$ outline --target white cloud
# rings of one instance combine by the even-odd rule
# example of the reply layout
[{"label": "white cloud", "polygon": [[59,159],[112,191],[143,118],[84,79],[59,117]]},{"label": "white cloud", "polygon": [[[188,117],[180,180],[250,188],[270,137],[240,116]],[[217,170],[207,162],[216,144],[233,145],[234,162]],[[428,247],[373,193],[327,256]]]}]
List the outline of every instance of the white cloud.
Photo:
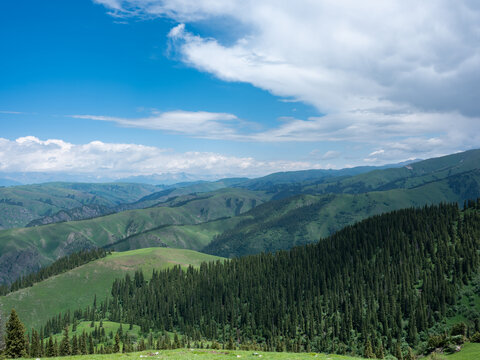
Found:
[{"label": "white cloud", "polygon": [[[383,161],[400,160],[414,156],[423,158],[475,147],[480,144],[480,103],[477,98],[480,91],[480,3],[468,0],[449,1],[441,0],[422,2],[411,0],[340,0],[299,0],[295,1],[257,0],[94,0],[103,4],[118,16],[168,17],[180,23],[170,30],[169,40],[183,62],[201,71],[208,72],[225,81],[246,82],[280,97],[313,105],[326,116],[304,119],[288,119],[275,128],[260,132],[244,134],[229,133],[230,138],[253,141],[343,141],[367,144],[366,154],[382,147],[384,153],[367,156],[367,160]],[[225,44],[213,37],[199,35],[189,31],[189,23],[208,20],[213,27],[217,17],[241,24],[235,43]],[[220,33],[229,29],[214,29]]]},{"label": "white cloud", "polygon": [[134,175],[145,175],[184,172],[202,177],[245,176],[261,176],[272,172],[296,170],[321,167],[317,163],[297,161],[263,161],[248,157],[237,157],[208,152],[192,152],[178,153],[156,147],[133,144],[106,143],[99,141],[95,141],[85,144],[73,144],[57,139],[41,140],[33,136],[28,136],[12,140],[0,138],[0,172],[46,172],[53,173],[67,172],[71,174],[79,174],[118,178]]},{"label": "white cloud", "polygon": [[16,111],[0,111],[0,114],[24,114],[24,113]]},{"label": "white cloud", "polygon": [[179,110],[169,112],[157,113],[149,117],[137,119],[130,119],[106,116],[92,115],[72,115],[73,118],[114,122],[121,126],[158,130],[175,133],[207,138],[228,138],[236,133],[234,125],[238,128],[241,123],[234,114],[222,113],[216,113],[200,111],[192,112]]},{"label": "white cloud", "polygon": [[239,33],[237,42],[226,47],[213,38],[197,36],[185,30],[185,25],[181,24],[171,30],[170,37],[175,40],[185,62],[225,80],[249,82],[280,96],[288,96],[313,104],[323,111],[351,110],[391,102],[397,104],[406,103],[426,111],[446,110],[480,115],[480,104],[463,90],[479,90],[480,40],[480,5],[469,0],[420,2],[412,0],[359,1],[303,0],[292,2],[241,0],[95,0],[121,15],[169,17],[184,23],[226,17],[244,25],[244,33]]}]

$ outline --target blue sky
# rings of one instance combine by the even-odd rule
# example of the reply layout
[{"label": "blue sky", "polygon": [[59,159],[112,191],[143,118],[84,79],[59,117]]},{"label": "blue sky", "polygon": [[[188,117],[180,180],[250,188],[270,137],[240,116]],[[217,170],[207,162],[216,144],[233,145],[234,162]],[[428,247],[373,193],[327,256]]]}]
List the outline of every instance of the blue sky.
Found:
[{"label": "blue sky", "polygon": [[293,5],[274,1],[86,0],[4,1],[0,18],[0,172],[37,171],[57,173],[93,173],[112,178],[135,174],[188,172],[198,177],[256,176],[276,171],[383,164],[414,158],[425,158],[478,147],[480,138],[478,93],[480,54],[478,24],[480,9],[467,0],[452,4],[419,5],[415,2],[386,1],[381,7],[375,2],[341,1],[337,3],[300,1]]}]

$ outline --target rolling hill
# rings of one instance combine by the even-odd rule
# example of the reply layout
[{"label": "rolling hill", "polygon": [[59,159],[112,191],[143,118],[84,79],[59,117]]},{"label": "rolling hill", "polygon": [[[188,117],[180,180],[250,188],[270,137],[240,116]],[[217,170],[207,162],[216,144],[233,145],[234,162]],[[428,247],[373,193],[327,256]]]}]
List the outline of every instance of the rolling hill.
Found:
[{"label": "rolling hill", "polygon": [[[195,249],[222,256],[237,256],[265,251],[274,251],[316,241],[335,232],[345,226],[370,216],[400,208],[445,202],[459,202],[480,196],[480,149],[409,164],[401,167],[364,172],[364,168],[351,170],[360,174],[352,175],[346,171],[333,172],[339,176],[332,177],[330,171],[311,171],[273,174],[259,180],[227,179],[216,182],[191,184],[184,188],[165,189],[148,195],[131,204],[121,206],[140,208],[82,221],[73,221],[30,228],[12,229],[0,232],[0,283],[11,281],[17,276],[37,269],[61,256],[78,250],[95,246],[103,246],[119,250],[127,250],[152,246],[163,246]],[[84,189],[85,184],[79,184],[78,189]],[[203,192],[216,188],[222,188],[211,192]]]},{"label": "rolling hill", "polygon": [[28,329],[42,325],[51,317],[59,313],[92,305],[95,295],[99,301],[105,299],[110,292],[114,280],[141,269],[147,276],[151,275],[153,269],[162,269],[176,265],[186,266],[190,265],[198,266],[203,262],[219,260],[220,258],[188,250],[160,248],[147,248],[138,250],[116,253],[45,280],[30,287],[16,291],[0,298],[0,307],[5,315],[14,307]]},{"label": "rolling hill", "polygon": [[321,238],[330,235],[344,227],[371,216],[398,209],[429,204],[436,204],[442,202],[457,202],[462,204],[464,200],[479,197],[480,193],[480,170],[477,169],[408,189],[399,189],[352,194],[301,195],[279,200],[274,200],[261,205],[242,215],[244,220],[238,222],[236,226],[215,237],[202,251],[224,257],[234,257],[258,253],[264,251],[273,251],[290,249],[294,246],[315,242]]},{"label": "rolling hill", "polygon": [[[350,169],[358,173],[352,175],[347,169],[339,170],[311,170],[298,172],[273,174],[263,178],[255,179],[236,185],[254,190],[261,190],[275,193],[274,198],[282,198],[298,194],[312,194],[345,193],[356,194],[374,191],[382,191],[396,189],[410,189],[460,174],[480,169],[480,149],[478,149],[411,163],[401,166],[384,169],[374,169],[367,172],[368,167]],[[334,176],[328,174],[338,174]]]},{"label": "rolling hill", "polygon": [[141,198],[158,190],[157,186],[138,184],[116,184],[112,183],[98,184],[76,183],[46,183],[46,184],[0,187],[0,229],[22,227],[35,220],[44,217],[53,215],[58,212],[88,205],[93,205],[108,208],[114,207],[122,203],[137,201]]},{"label": "rolling hill", "polygon": [[[265,201],[269,198],[261,192],[254,192],[243,189],[223,189],[211,193],[194,196],[187,195],[183,198],[179,197],[167,205],[144,209],[127,211],[88,220],[67,222],[34,227],[4,230],[0,232],[0,283],[11,281],[20,275],[35,271],[41,266],[49,263],[60,257],[79,250],[110,245],[121,241],[134,235],[172,225],[192,225],[223,218],[233,217],[249,210]],[[202,244],[196,246],[185,241],[178,247],[189,248],[199,248]]]},{"label": "rolling hill", "polygon": [[[158,186],[154,189],[162,188],[162,190],[151,193],[138,199],[139,194],[133,197],[116,196],[120,202],[116,205],[112,205],[108,206],[95,204],[86,204],[79,207],[61,210],[56,213],[38,218],[26,224],[26,227],[45,225],[60,222],[85,220],[128,210],[139,209],[164,205],[168,202],[173,202],[176,198],[191,194],[196,194],[214,191],[234,185],[246,180],[233,178],[231,179],[224,179],[212,182],[184,183],[175,184],[170,186]],[[117,184],[121,190],[127,188],[133,184],[116,183],[114,184],[103,184],[108,187],[115,188]],[[79,189],[88,188],[85,184],[69,184]],[[91,192],[98,188],[99,184],[92,184]],[[96,191],[104,195],[105,189],[102,191]]]}]

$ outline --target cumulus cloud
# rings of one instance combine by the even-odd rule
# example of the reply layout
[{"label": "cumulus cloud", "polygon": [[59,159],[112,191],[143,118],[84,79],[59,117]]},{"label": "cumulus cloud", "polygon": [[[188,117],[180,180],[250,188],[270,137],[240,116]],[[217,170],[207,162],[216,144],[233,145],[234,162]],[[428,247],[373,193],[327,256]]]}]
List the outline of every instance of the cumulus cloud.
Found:
[{"label": "cumulus cloud", "polygon": [[67,172],[71,174],[77,174],[113,177],[118,178],[134,175],[146,175],[185,172],[200,177],[247,176],[259,176],[278,171],[286,171],[313,168],[319,168],[318,164],[309,162],[281,161],[262,161],[249,157],[237,157],[208,152],[191,152],[179,153],[156,147],[133,144],[106,143],[99,141],[95,141],[85,144],[73,144],[57,139],[42,140],[33,136],[27,136],[12,140],[0,138],[0,172]]},{"label": "cumulus cloud", "polygon": [[[385,149],[384,153],[368,156],[367,160],[391,160],[414,156],[426,157],[479,146],[480,103],[477,98],[480,88],[480,3],[467,0],[422,2],[411,0],[360,1],[300,0],[294,2],[270,0],[94,0],[109,9],[116,16],[168,17],[180,23],[169,32],[169,40],[183,62],[226,81],[246,82],[280,97],[313,105],[325,116],[302,119],[290,119],[275,128],[235,138],[253,141],[356,141],[377,149]],[[209,20],[214,27],[216,17],[242,24],[234,43],[225,44],[215,37],[199,35],[188,30],[188,23]],[[215,29],[220,32],[229,29]]]},{"label": "cumulus cloud", "polygon": [[183,23],[172,29],[169,36],[175,40],[185,62],[227,80],[248,82],[282,96],[289,96],[311,103],[323,110],[355,109],[381,104],[385,101],[404,102],[429,111],[445,110],[480,115],[480,106],[473,96],[479,91],[480,40],[479,31],[480,5],[469,0],[420,2],[411,0],[361,1],[350,0],[336,1],[324,0],[320,1],[302,0],[291,2],[240,0],[202,0],[196,1],[174,0],[95,0],[121,15],[142,15],[168,17],[187,23],[223,16],[244,24],[246,33],[239,33],[237,42],[227,47],[211,37],[204,38],[187,32]]}]

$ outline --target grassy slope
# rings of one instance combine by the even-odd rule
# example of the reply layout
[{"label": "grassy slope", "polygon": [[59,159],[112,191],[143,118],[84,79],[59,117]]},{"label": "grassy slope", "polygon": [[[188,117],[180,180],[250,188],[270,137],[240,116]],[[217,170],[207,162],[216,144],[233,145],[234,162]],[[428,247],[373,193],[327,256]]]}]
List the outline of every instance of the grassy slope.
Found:
[{"label": "grassy slope", "polygon": [[[273,251],[316,241],[348,225],[368,217],[397,209],[441,202],[461,202],[465,198],[480,196],[480,172],[458,175],[410,189],[398,189],[357,194],[301,195],[291,198],[266,203],[257,207],[244,215],[245,220],[221,235],[204,248],[205,252],[225,257],[238,256],[257,253],[261,251]],[[468,188],[462,187],[469,184]],[[460,184],[461,188],[456,187]]]},{"label": "grassy slope", "polygon": [[480,359],[480,343],[466,343],[462,348],[460,352],[445,356],[444,354],[444,358],[447,360],[476,360]]},{"label": "grassy slope", "polygon": [[133,202],[157,190],[155,186],[138,184],[110,184],[56,183],[45,183],[47,184],[26,185],[3,188],[0,188],[0,229],[24,226],[34,219],[53,214],[61,210],[71,209],[87,204],[94,204],[107,206],[111,207],[124,202]]},{"label": "grassy slope", "polygon": [[130,237],[111,247],[117,251],[123,251],[155,246],[163,246],[177,248],[188,248],[194,250],[201,250],[206,246],[217,236],[237,225],[241,221],[249,217],[241,216],[217,220],[194,225],[173,225],[147,231]]},{"label": "grassy slope", "polygon": [[377,170],[340,180],[332,179],[324,183],[304,187],[304,191],[347,193],[359,193],[371,191],[379,191],[395,189],[409,189],[424,185],[456,175],[479,169],[480,159],[480,150],[473,150],[464,152],[437,158],[429,159],[398,168],[393,168],[382,170]]},{"label": "grassy slope", "polygon": [[[261,354],[261,359],[284,360],[304,360],[308,359],[329,360],[350,360],[361,359],[354,357],[328,354],[302,353],[283,353],[261,352],[233,350],[205,350],[178,349],[176,350],[161,350],[156,354],[157,350],[153,351],[147,351],[135,353],[102,355],[74,356],[51,358],[49,359],[68,360],[79,360],[83,359],[100,360],[108,360],[140,358],[142,355],[147,358],[156,359],[188,360],[193,359],[215,360],[230,359],[259,359]],[[259,354],[254,356],[254,353]]]},{"label": "grassy slope", "polygon": [[[202,195],[183,204],[179,203],[173,207],[159,207],[137,210],[131,210],[107,216],[81,221],[68,222],[30,228],[11,229],[0,231],[0,281],[14,278],[20,269],[10,269],[10,264],[17,259],[16,254],[28,253],[28,259],[23,259],[22,270],[28,272],[36,269],[40,265],[44,265],[66,254],[91,246],[103,246],[117,242],[127,237],[168,225],[191,225],[226,217],[231,217],[249,210],[256,205],[265,202],[266,196],[261,193],[240,189],[224,189],[206,195]],[[198,248],[184,243],[189,239],[185,239],[179,247]]]},{"label": "grassy slope", "polygon": [[20,317],[28,328],[44,324],[46,320],[60,312],[64,312],[69,309],[73,310],[91,305],[96,294],[98,300],[103,299],[109,294],[114,279],[123,277],[126,272],[132,273],[136,270],[142,269],[146,275],[151,274],[152,269],[159,269],[179,264],[183,266],[192,265],[196,266],[205,261],[213,261],[219,258],[189,250],[162,248],[148,248],[138,250],[112,254],[103,259],[97,260],[65,273],[52,277],[29,288],[25,288],[0,298],[0,304],[3,308],[3,313],[9,313],[12,306],[16,309]]}]

